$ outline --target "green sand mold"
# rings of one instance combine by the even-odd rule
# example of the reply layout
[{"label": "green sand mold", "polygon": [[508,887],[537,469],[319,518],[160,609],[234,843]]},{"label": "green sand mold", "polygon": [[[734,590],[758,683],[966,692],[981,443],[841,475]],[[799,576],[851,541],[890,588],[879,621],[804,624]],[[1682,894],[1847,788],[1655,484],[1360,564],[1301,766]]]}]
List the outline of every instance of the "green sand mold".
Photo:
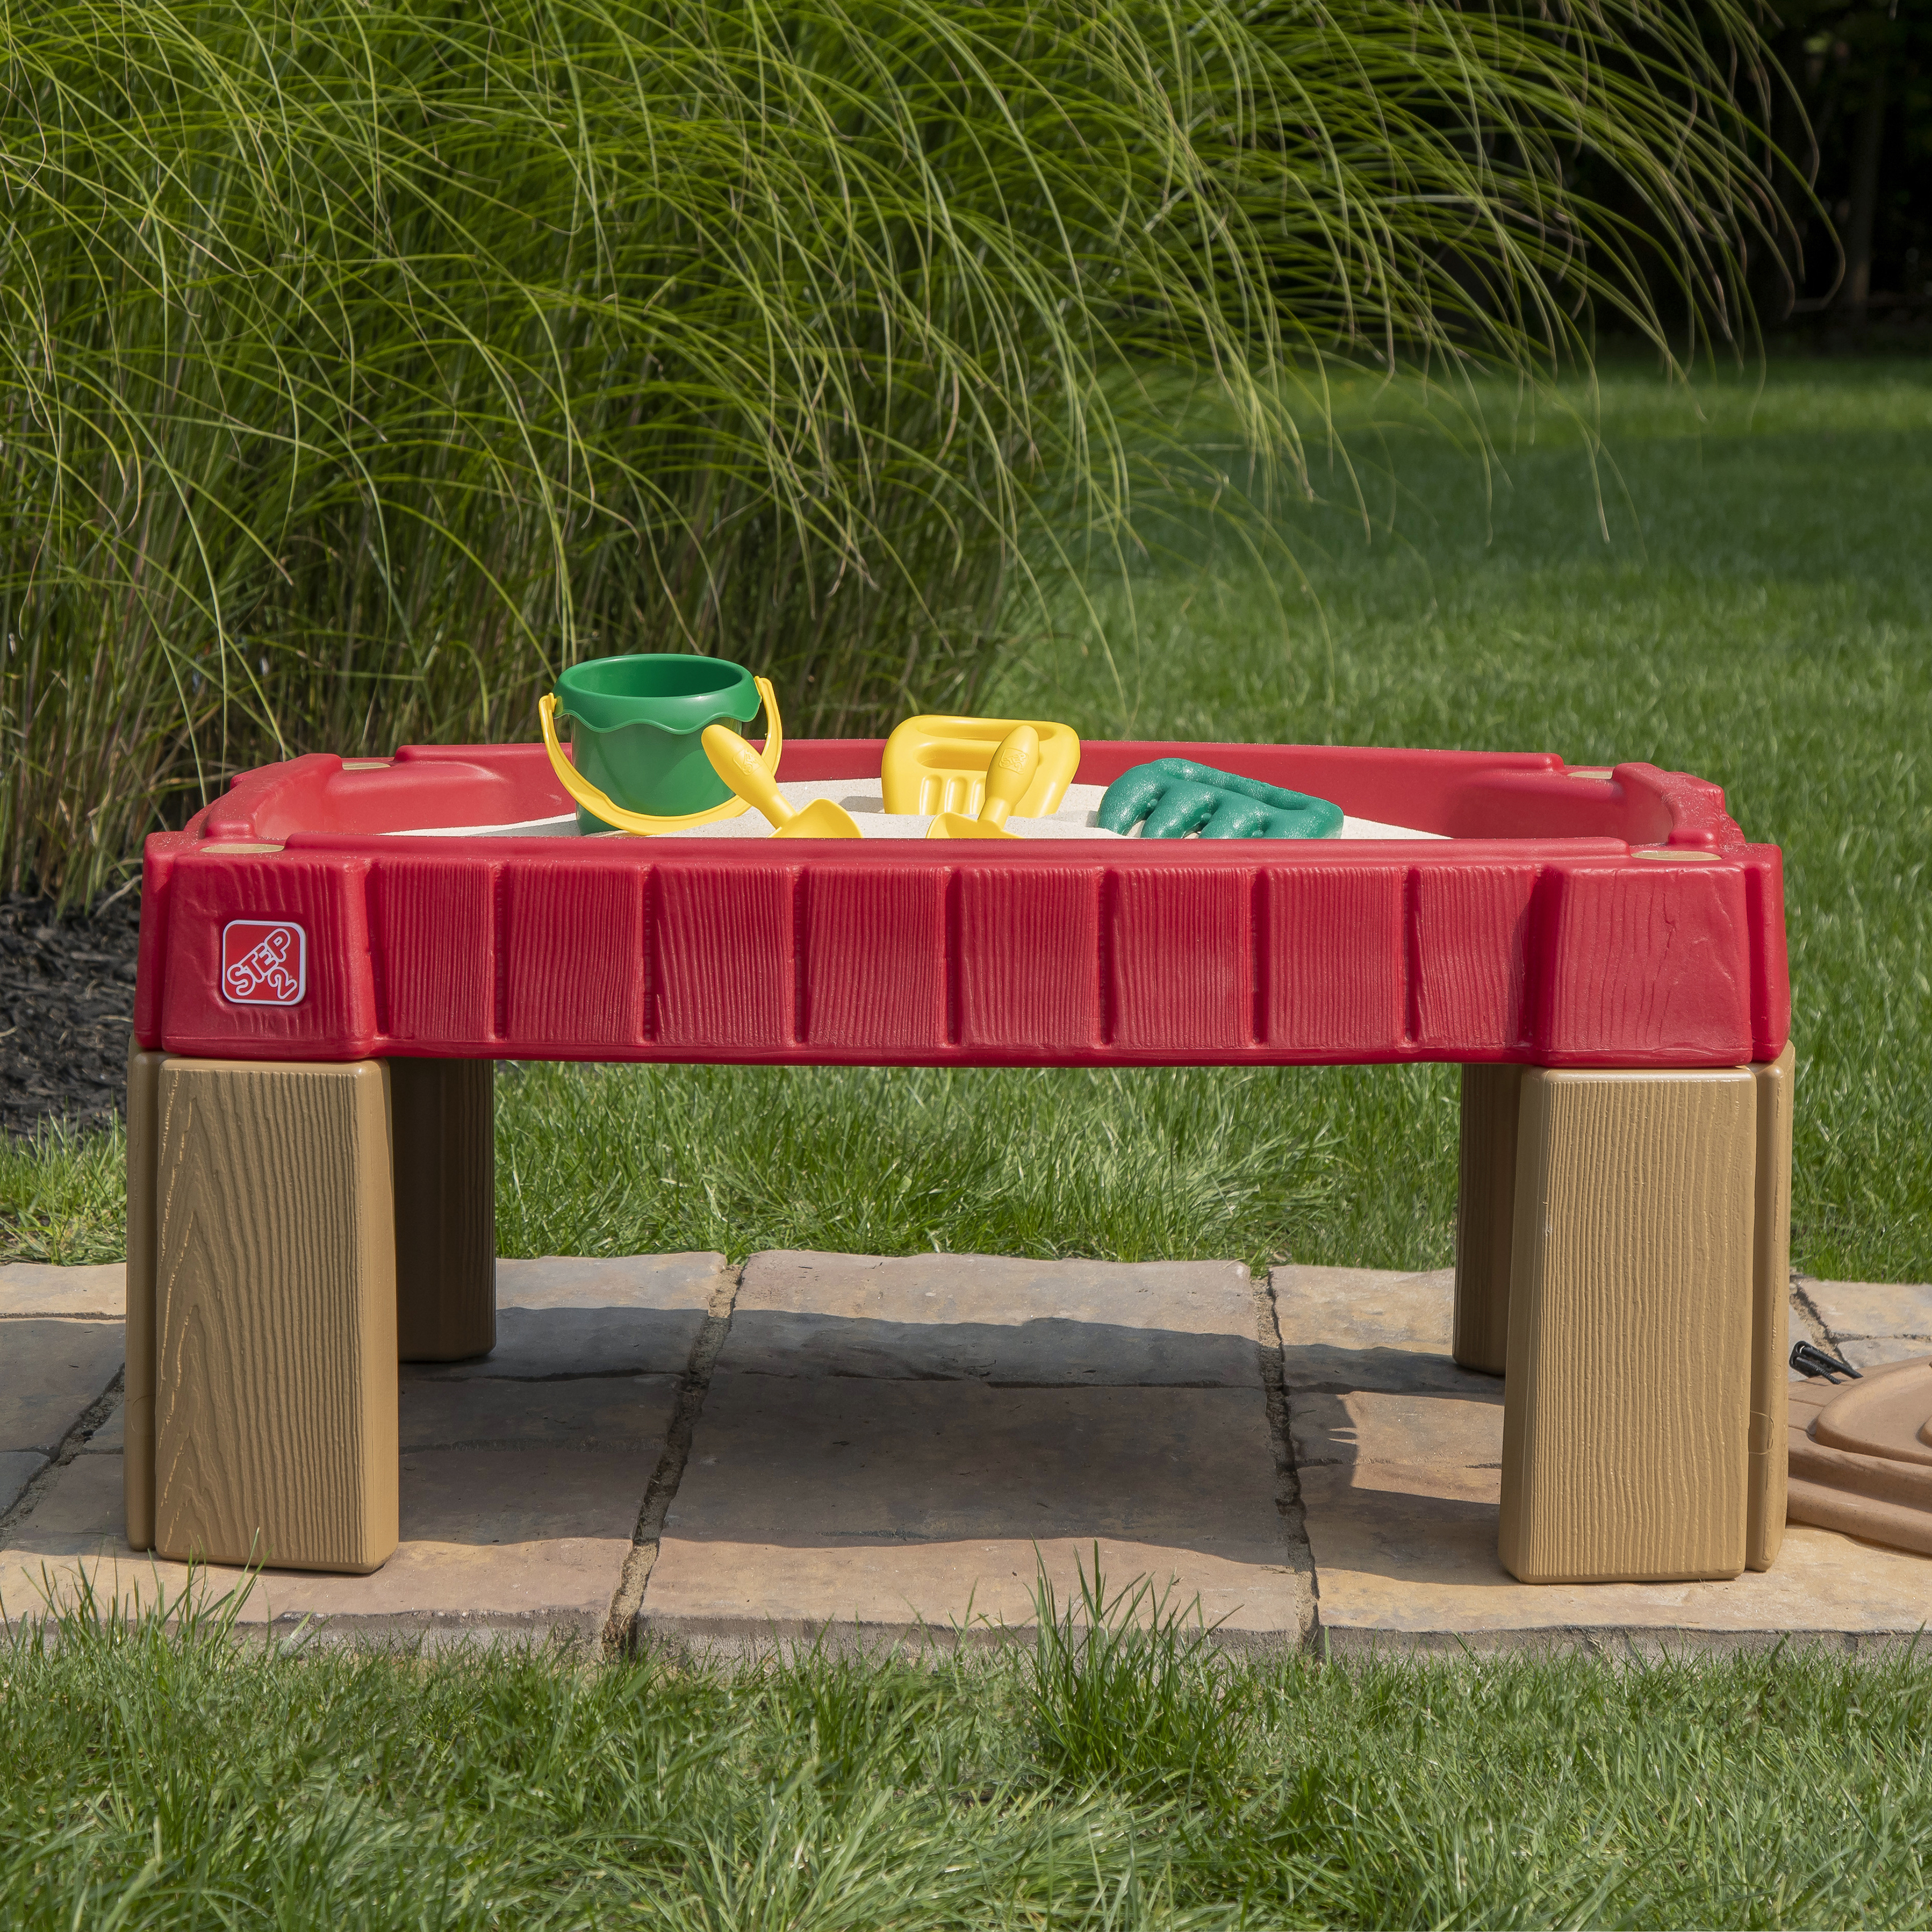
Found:
[{"label": "green sand mold", "polygon": [[[700,734],[710,723],[746,724],[755,716],[761,703],[750,672],[728,661],[692,654],[633,654],[588,660],[567,668],[557,680],[557,711],[571,721],[572,748],[577,770],[591,783],[628,811],[659,817],[679,816],[710,809],[733,796],[704,753]],[[580,830],[587,835],[614,829],[580,805],[576,812]]]},{"label": "green sand mold", "polygon": [[1132,767],[1108,785],[1099,808],[1099,824],[1102,830],[1124,834],[1141,823],[1143,838],[1174,839],[1198,832],[1202,838],[1328,838],[1340,835],[1345,817],[1340,808],[1329,801],[1270,785],[1180,758],[1166,758]]}]

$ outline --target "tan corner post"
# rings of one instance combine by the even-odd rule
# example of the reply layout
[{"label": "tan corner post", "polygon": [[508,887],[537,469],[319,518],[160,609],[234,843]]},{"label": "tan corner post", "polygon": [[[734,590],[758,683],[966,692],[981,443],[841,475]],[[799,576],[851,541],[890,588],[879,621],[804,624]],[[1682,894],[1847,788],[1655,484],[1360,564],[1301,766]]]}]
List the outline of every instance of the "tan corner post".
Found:
[{"label": "tan corner post", "polygon": [[1523,1078],[1514,1230],[1499,1549],[1504,1565],[1525,1582],[1733,1577],[1744,1567],[1752,1366],[1757,1082],[1750,1070],[1527,1071]]},{"label": "tan corner post", "polygon": [[167,1558],[364,1573],[384,1562],[398,1543],[398,1431],[394,1234],[388,1073],[382,1062],[290,1064],[169,1059],[160,1072],[156,1279],[155,1549]]},{"label": "tan corner post", "polygon": [[1519,1114],[1524,1068],[1514,1064],[1466,1064],[1462,1068],[1460,1164],[1453,1357],[1460,1366],[1492,1375],[1504,1374],[1506,1364]]},{"label": "tan corner post", "polygon": [[127,1115],[125,1370],[124,1378],[124,1509],[128,1542],[136,1551],[153,1547],[154,1493],[154,1312],[158,1089],[164,1055],[130,1043],[128,1063]]},{"label": "tan corner post", "polygon": [[1795,1053],[1789,1042],[1775,1061],[1754,1064],[1756,1136],[1754,1240],[1752,1370],[1745,1562],[1753,1570],[1768,1569],[1781,1546],[1786,1521],[1788,1482],[1790,1233]]},{"label": "tan corner post", "polygon": [[448,1361],[488,1354],[495,1345],[496,1295],[493,1061],[397,1058],[388,1062],[394,1148],[398,1352],[404,1362]]}]

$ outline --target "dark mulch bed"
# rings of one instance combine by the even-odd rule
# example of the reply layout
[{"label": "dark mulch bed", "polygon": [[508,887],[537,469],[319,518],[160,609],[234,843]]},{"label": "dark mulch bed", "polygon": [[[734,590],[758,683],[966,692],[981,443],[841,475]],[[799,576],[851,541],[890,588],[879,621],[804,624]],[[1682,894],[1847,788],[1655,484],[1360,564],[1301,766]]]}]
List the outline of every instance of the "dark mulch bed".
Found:
[{"label": "dark mulch bed", "polygon": [[10,1134],[27,1135],[50,1120],[62,1118],[75,1127],[106,1124],[124,1104],[125,1062],[130,1034],[140,909],[138,890],[58,919],[51,902],[10,895],[0,898],[0,1126]]}]

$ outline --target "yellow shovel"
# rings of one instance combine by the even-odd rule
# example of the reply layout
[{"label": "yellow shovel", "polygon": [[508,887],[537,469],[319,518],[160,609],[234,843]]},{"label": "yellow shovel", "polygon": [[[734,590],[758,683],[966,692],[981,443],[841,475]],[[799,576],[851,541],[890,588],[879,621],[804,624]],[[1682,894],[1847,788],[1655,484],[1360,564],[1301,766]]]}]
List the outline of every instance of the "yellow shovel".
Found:
[{"label": "yellow shovel", "polygon": [[927,838],[1017,838],[1020,835],[1005,830],[1005,821],[1026,792],[1042,760],[1040,734],[1030,724],[1021,724],[1007,734],[992,757],[985,782],[984,802],[976,820],[951,811],[935,815],[928,830]]},{"label": "yellow shovel", "polygon": [[701,745],[712,767],[736,795],[758,809],[773,824],[776,838],[861,838],[860,829],[845,809],[829,800],[816,800],[800,812],[789,806],[758,756],[740,736],[719,724],[706,726],[701,734]]}]

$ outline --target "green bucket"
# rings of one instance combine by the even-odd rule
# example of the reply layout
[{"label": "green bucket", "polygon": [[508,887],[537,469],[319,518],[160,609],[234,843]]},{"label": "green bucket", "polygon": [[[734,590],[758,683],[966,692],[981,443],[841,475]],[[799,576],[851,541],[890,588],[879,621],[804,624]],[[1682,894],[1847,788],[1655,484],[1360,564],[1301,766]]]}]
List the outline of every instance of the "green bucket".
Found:
[{"label": "green bucket", "polygon": [[[558,680],[557,710],[570,721],[575,770],[592,784],[626,810],[657,817],[680,816],[714,808],[734,796],[704,753],[700,734],[706,725],[720,722],[749,723],[761,700],[750,673],[727,661],[692,654],[634,654],[590,660],[568,668]],[[580,804],[576,810],[579,827],[585,833],[614,830]]]}]

